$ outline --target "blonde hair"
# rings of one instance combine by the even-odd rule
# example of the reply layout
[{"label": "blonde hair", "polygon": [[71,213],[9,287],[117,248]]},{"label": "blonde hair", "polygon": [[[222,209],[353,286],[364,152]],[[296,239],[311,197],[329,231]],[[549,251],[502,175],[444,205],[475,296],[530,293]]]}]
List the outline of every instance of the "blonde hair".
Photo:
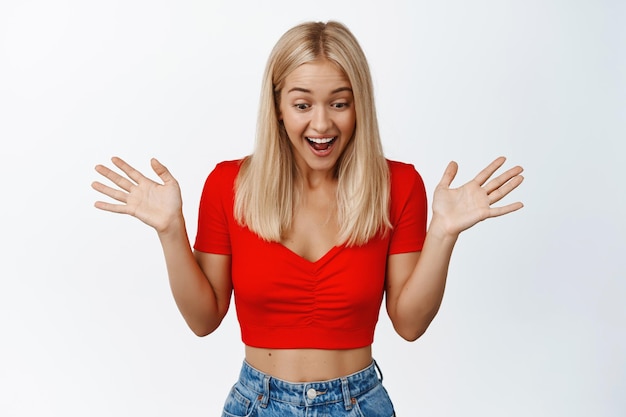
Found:
[{"label": "blonde hair", "polygon": [[337,163],[336,176],[338,180],[337,195],[339,241],[351,245],[360,245],[391,227],[388,214],[389,198],[389,174],[381,143],[375,109],[372,82],[366,58],[356,39],[344,25],[331,21],[326,23],[318,22],[303,23],[287,31],[279,40],[270,54],[263,78],[255,148],[253,154],[244,160],[236,183],[235,205],[234,214],[239,223],[246,226],[265,240],[279,242],[291,225],[298,192],[295,185],[298,174],[292,149],[284,127],[279,123],[278,110],[281,89],[287,76],[301,65],[315,60],[326,59],[336,64],[346,75],[352,85],[356,117],[356,125],[354,135]]}]

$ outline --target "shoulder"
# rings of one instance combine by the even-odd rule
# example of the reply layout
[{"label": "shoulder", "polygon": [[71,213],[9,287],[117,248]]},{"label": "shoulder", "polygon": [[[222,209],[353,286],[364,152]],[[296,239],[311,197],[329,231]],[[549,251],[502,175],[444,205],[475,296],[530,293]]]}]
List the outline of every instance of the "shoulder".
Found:
[{"label": "shoulder", "polygon": [[238,160],[228,160],[217,163],[207,176],[204,186],[204,194],[211,192],[219,192],[219,190],[228,193],[233,191],[234,185],[244,159],[240,159]]},{"label": "shoulder", "polygon": [[236,176],[239,172],[242,165],[244,159],[238,159],[236,160],[232,160],[222,161],[217,163],[211,174],[219,175],[224,176]]},{"label": "shoulder", "polygon": [[232,160],[222,161],[216,164],[212,171],[209,174],[207,180],[209,182],[217,182],[227,184],[232,184],[235,180],[238,175],[241,168],[242,164],[245,159],[240,159],[236,160]]},{"label": "shoulder", "polygon": [[425,206],[427,199],[424,181],[416,169],[412,164],[396,161],[388,160],[390,176],[390,194],[392,217],[393,217],[395,210],[401,209],[408,204],[416,204],[419,206]]},{"label": "shoulder", "polygon": [[421,176],[416,169],[413,164],[391,160],[387,160],[388,163],[392,188],[396,188],[406,186],[411,186],[416,182],[423,183]]},{"label": "shoulder", "polygon": [[[425,186],[421,176],[412,164],[388,160],[390,175],[390,219],[394,227],[394,235],[395,243],[392,251],[396,253],[421,249],[421,244],[414,246],[415,238],[424,238],[426,231],[425,227],[427,216],[427,199]],[[405,242],[412,243],[406,247],[396,242]]]},{"label": "shoulder", "polygon": [[413,164],[403,162],[394,160],[386,159],[388,160],[386,160],[390,170],[390,172],[395,173],[400,173],[404,172],[415,171],[415,168]]}]

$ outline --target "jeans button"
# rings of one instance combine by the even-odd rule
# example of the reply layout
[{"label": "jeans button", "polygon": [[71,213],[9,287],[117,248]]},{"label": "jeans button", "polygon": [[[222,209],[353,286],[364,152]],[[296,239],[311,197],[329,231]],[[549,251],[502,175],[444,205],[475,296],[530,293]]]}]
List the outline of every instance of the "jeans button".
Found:
[{"label": "jeans button", "polygon": [[312,400],[316,398],[317,397],[317,393],[315,389],[314,388],[310,388],[307,392],[306,394],[309,399]]}]

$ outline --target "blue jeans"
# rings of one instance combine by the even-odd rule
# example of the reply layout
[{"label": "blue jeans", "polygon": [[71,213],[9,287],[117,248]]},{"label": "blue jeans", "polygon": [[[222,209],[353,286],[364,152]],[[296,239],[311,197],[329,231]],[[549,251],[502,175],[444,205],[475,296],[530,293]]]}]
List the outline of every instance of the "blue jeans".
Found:
[{"label": "blue jeans", "polygon": [[382,373],[379,380],[377,370],[381,373],[375,362],[363,370],[348,376],[332,380],[318,382],[292,383],[275,378],[252,367],[244,361],[238,381],[232,388],[226,400],[222,417],[334,417],[338,416],[353,417],[395,417],[392,403],[382,383]]}]

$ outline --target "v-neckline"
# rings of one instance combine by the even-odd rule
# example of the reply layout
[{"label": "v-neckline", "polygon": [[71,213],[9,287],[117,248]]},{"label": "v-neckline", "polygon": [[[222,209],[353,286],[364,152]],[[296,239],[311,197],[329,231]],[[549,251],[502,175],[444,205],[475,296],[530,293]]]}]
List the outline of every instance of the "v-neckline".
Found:
[{"label": "v-neckline", "polygon": [[285,251],[292,257],[297,259],[301,262],[310,265],[315,266],[320,264],[328,258],[334,256],[334,254],[341,250],[344,246],[344,244],[340,244],[332,246],[329,250],[324,253],[321,257],[314,261],[312,261],[300,255],[280,242],[277,242],[277,245],[281,247]]}]

